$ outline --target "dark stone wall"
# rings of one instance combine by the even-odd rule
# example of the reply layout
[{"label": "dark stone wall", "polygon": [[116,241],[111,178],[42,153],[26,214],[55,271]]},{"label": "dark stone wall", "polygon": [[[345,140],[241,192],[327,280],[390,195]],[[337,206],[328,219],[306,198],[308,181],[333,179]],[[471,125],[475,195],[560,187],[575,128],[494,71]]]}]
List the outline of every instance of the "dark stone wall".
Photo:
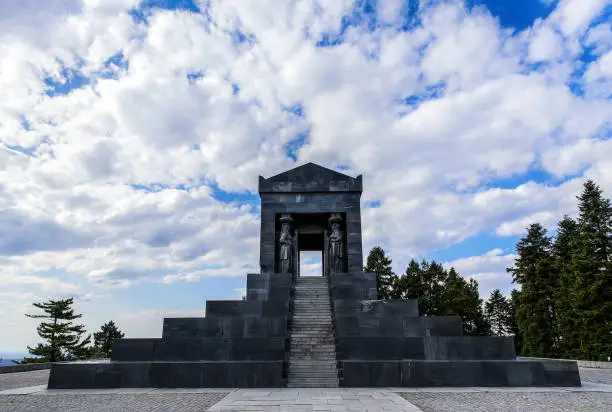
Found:
[{"label": "dark stone wall", "polygon": [[348,272],[360,272],[363,267],[360,204],[361,192],[332,192],[328,193],[309,192],[305,193],[260,193],[261,199],[261,223],[260,260],[261,272],[265,274],[274,273],[275,269],[275,256],[276,238],[275,233],[277,215],[281,213],[329,213],[336,212],[345,214],[347,231],[346,236]]},{"label": "dark stone wall", "polygon": [[[332,299],[335,318],[366,315],[384,317],[392,316],[397,317],[418,317],[418,304],[416,300],[406,300],[402,299],[392,300],[369,300],[347,299]],[[358,292],[355,294],[360,294],[363,292]]]},{"label": "dark stone wall", "polygon": [[164,318],[162,338],[181,337],[205,337],[250,338],[287,337],[287,316],[279,317],[252,317],[220,318]]},{"label": "dark stone wall", "polygon": [[388,314],[384,312],[363,312],[336,316],[335,321],[337,337],[388,337],[443,336],[462,336],[462,325],[460,317],[429,317],[405,316],[394,314]]},{"label": "dark stone wall", "polygon": [[360,271],[356,271],[346,274],[334,274],[329,277],[330,296],[332,300],[342,299],[349,300],[377,300],[376,283],[376,276],[372,273],[367,273]]},{"label": "dark stone wall", "polygon": [[231,317],[278,317],[287,316],[290,303],[289,298],[277,300],[275,299],[262,301],[254,300],[248,300],[244,301],[240,300],[230,301],[232,300],[206,301],[206,318]]},{"label": "dark stone wall", "polygon": [[247,274],[247,300],[267,300],[271,299],[280,300],[289,300],[293,284],[293,278],[291,274],[273,273],[266,273],[264,274]]},{"label": "dark stone wall", "polygon": [[278,388],[283,386],[284,382],[282,377],[283,361],[235,361],[233,362],[135,362],[93,363],[60,363],[52,365],[48,385],[48,389],[130,388]]},{"label": "dark stone wall", "polygon": [[286,350],[286,341],[285,337],[275,338],[201,338],[186,337],[180,338],[121,339],[114,345],[111,360],[120,362],[139,361],[222,361],[267,360],[284,360]]},{"label": "dark stone wall", "polygon": [[341,372],[340,387],[347,387],[468,387],[472,386],[489,387],[552,386],[581,386],[581,383],[576,362],[559,361],[539,362],[500,360],[431,361],[407,360],[397,361],[338,361]]}]

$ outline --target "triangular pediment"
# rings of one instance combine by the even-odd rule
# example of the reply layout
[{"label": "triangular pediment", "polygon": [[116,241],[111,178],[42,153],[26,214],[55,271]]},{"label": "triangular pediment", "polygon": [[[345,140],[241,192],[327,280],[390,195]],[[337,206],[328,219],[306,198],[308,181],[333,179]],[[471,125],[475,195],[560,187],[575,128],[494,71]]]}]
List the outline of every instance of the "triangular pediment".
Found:
[{"label": "triangular pediment", "polygon": [[321,192],[352,191],[362,192],[362,180],[361,176],[355,178],[316,164],[310,162],[266,179],[260,176],[259,192],[292,192],[296,193],[303,192],[312,192],[317,191]]}]

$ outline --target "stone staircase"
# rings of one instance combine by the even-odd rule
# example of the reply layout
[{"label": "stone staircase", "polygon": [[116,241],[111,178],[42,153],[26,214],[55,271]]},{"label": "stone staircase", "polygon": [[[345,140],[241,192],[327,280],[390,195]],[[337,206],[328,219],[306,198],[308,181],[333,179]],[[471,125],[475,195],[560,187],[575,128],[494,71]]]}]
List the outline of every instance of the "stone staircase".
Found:
[{"label": "stone staircase", "polygon": [[338,378],[334,337],[332,327],[332,318],[327,279],[321,275],[316,277],[301,277],[296,280],[294,307],[290,345],[288,379],[288,387],[338,387]]}]

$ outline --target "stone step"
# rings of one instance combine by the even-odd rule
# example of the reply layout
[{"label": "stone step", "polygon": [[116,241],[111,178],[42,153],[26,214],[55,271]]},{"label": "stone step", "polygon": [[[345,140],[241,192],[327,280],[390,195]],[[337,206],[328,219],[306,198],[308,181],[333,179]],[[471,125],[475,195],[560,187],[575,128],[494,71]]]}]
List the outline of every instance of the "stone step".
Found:
[{"label": "stone step", "polygon": [[[326,362],[330,364],[330,366],[328,367],[321,367],[299,366],[292,365],[291,368],[292,371],[313,370],[330,370],[337,371],[336,365],[336,361],[332,361],[331,359],[315,359],[315,361],[322,362]],[[309,360],[305,359],[291,359],[290,358],[289,363],[296,362],[304,361],[305,362]]]},{"label": "stone step", "polygon": [[332,340],[326,342],[314,341],[311,340],[307,341],[295,340],[297,341],[290,341],[291,347],[294,348],[300,348],[317,349],[321,350],[325,349],[334,350],[335,352],[335,346]]},{"label": "stone step", "polygon": [[[311,351],[305,352],[296,352],[298,351],[289,353],[289,358],[290,362],[333,362],[335,365],[335,353],[331,353],[309,352]],[[313,356],[313,358],[309,358],[306,356]]]},{"label": "stone step", "polygon": [[295,335],[291,337],[290,342],[294,343],[301,342],[309,342],[315,340],[319,341],[324,338],[326,338],[330,339],[330,344],[335,343],[333,337],[328,336],[328,334],[298,334],[300,335]]},{"label": "stone step", "polygon": [[298,279],[295,289],[295,298],[293,302],[293,315],[290,323],[291,327],[288,378],[288,387],[338,387],[338,376],[332,318],[332,313],[327,278],[318,278]]},{"label": "stone step", "polygon": [[332,381],[338,379],[337,375],[332,373],[328,374],[308,373],[302,374],[292,374],[288,375],[288,382],[294,382],[298,380],[307,380],[313,382]]},{"label": "stone step", "polygon": [[320,384],[324,382],[328,384],[338,380],[337,376],[331,375],[326,375],[318,377],[317,375],[313,374],[309,374],[307,375],[296,375],[288,376],[288,381],[294,383],[298,381],[302,381],[315,383],[315,382]]},{"label": "stone step", "polygon": [[329,345],[335,343],[334,337],[329,333],[325,334],[293,334],[290,338],[290,342],[304,342],[319,341],[324,338],[329,339]]},{"label": "stone step", "polygon": [[300,370],[290,371],[287,377],[304,376],[310,376],[317,377],[315,376],[328,377],[337,377],[337,373],[335,369],[331,369],[321,370],[312,369],[310,370]]}]

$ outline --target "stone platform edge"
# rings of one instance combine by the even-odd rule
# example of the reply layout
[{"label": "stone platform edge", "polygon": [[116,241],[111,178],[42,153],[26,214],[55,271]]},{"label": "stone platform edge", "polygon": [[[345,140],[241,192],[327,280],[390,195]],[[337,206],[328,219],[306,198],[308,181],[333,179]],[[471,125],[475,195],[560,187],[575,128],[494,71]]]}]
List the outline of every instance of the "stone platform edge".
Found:
[{"label": "stone platform edge", "polygon": [[576,362],[579,367],[589,368],[608,369],[612,369],[612,362],[598,361],[577,360],[569,359],[544,358],[532,357],[522,357],[522,356],[518,359],[529,360],[556,361]]},{"label": "stone platform edge", "polygon": [[104,389],[127,388],[279,388],[284,386],[283,371],[284,361],[184,361],[111,362],[57,363],[52,365],[48,382],[48,389]]},{"label": "stone platform edge", "polygon": [[500,387],[580,387],[581,381],[577,363],[569,361],[539,360],[462,360],[456,361],[426,360],[369,361],[351,360],[337,361],[341,372],[340,387]]},{"label": "stone platform edge", "polygon": [[0,374],[23,372],[34,371],[39,370],[50,369],[52,364],[52,363],[48,362],[43,363],[18,364],[4,366],[0,366]]}]

